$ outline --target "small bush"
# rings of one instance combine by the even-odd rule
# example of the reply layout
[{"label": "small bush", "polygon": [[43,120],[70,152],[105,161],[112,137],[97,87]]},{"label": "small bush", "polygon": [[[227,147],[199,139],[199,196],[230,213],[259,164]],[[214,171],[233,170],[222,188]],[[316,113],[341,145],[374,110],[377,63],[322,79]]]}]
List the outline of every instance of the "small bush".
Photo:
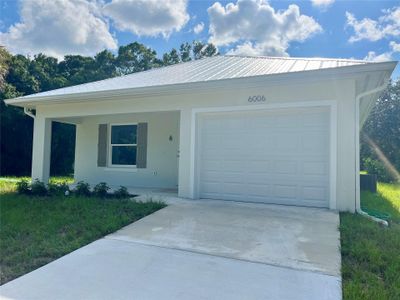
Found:
[{"label": "small bush", "polygon": [[31,191],[29,182],[27,182],[29,181],[24,179],[17,182],[17,186],[16,188],[18,193],[21,194],[30,194]]},{"label": "small bush", "polygon": [[93,190],[93,194],[98,197],[103,198],[107,197],[108,193],[108,191],[110,188],[105,182],[101,182],[95,186]]},{"label": "small bush", "polygon": [[378,180],[382,182],[392,182],[393,180],[388,172],[384,166],[383,163],[377,160],[369,158],[364,159],[364,165],[365,169],[368,173],[369,174],[373,174],[377,175]]},{"label": "small bush", "polygon": [[81,196],[88,197],[91,195],[90,186],[89,184],[83,181],[79,181],[76,186],[74,190],[74,192],[77,196]]},{"label": "small bush", "polygon": [[116,198],[121,199],[128,198],[130,195],[127,188],[124,186],[120,186],[119,189],[118,189],[114,191],[114,195]]},{"label": "small bush", "polygon": [[[65,195],[69,193],[69,188],[68,184],[65,182],[61,182],[63,183],[49,183],[47,186],[49,195],[56,195],[58,196],[61,195]],[[68,193],[66,193],[67,191]]]},{"label": "small bush", "polygon": [[35,179],[35,180],[31,185],[31,194],[37,196],[46,196],[47,194],[47,189],[45,184],[37,179]]}]

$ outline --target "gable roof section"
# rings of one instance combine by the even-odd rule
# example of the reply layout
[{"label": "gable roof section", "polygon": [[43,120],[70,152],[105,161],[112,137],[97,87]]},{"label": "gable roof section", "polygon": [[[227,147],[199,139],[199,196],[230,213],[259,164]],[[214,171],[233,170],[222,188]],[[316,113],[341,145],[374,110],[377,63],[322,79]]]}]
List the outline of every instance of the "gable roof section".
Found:
[{"label": "gable roof section", "polygon": [[83,93],[116,90],[131,88],[138,88],[186,83],[202,82],[226,79],[241,78],[265,75],[324,69],[365,64],[368,63],[364,61],[335,59],[316,58],[262,57],[228,56],[222,55],[169,66],[112,78],[94,82],[29,95],[21,98],[33,98],[45,96],[54,96]]}]

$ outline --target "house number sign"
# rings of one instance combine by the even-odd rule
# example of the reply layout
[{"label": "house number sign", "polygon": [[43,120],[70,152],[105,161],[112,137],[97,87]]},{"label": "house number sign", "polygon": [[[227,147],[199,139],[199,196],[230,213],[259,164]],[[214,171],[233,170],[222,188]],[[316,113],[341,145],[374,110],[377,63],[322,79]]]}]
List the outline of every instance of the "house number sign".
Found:
[{"label": "house number sign", "polygon": [[266,99],[264,95],[252,95],[254,96],[249,96],[248,101],[249,103],[253,103],[264,102],[266,101]]}]

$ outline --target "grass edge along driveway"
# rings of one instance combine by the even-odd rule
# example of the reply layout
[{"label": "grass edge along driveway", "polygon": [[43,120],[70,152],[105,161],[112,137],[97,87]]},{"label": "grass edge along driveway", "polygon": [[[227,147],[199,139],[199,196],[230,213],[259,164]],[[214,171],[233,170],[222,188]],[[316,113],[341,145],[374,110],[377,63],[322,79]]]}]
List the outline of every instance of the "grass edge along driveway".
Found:
[{"label": "grass edge along driveway", "polygon": [[127,199],[120,200],[95,198],[54,196],[50,197],[33,197],[15,194],[15,181],[0,180],[0,223],[1,227],[0,234],[0,285],[42,266],[52,261],[148,215],[164,207],[165,204],[158,202],[137,202]]}]

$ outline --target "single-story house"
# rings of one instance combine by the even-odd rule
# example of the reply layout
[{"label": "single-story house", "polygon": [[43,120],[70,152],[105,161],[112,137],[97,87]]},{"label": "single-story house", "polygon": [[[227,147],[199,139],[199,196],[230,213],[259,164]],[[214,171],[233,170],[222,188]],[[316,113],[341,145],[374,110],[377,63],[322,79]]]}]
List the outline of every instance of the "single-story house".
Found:
[{"label": "single-story house", "polygon": [[219,199],[329,208],[344,211],[356,211],[359,207],[359,132],[378,96],[386,86],[397,62],[381,62],[377,63],[355,60],[312,58],[227,56],[221,55],[118,77],[6,100],[6,104],[23,107],[26,113],[34,117],[34,132],[32,178],[48,181],[51,149],[51,121],[76,124],[75,179],[92,183],[106,182],[110,185],[177,190],[179,197],[195,199]]}]

